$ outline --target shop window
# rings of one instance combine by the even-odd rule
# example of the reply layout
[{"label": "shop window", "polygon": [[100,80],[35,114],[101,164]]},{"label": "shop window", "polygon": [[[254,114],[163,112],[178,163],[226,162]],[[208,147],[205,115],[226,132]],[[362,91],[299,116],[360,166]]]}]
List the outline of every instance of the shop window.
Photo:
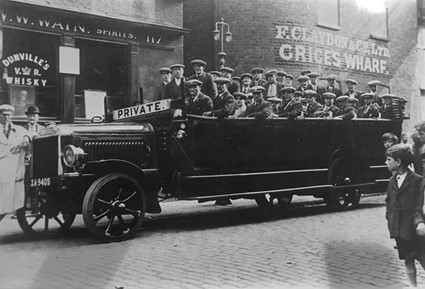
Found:
[{"label": "shop window", "polygon": [[340,29],[340,5],[339,0],[317,0],[316,3],[317,3],[317,7],[318,25],[321,26],[334,29]]},{"label": "shop window", "polygon": [[27,31],[8,28],[3,28],[3,52],[1,62],[1,88],[0,103],[11,103],[15,108],[15,117],[23,117],[28,106],[33,105],[37,105],[41,111],[41,117],[58,117],[59,107],[59,83],[57,69],[57,49],[60,40],[59,36],[55,35]]},{"label": "shop window", "polygon": [[75,115],[80,118],[91,118],[96,111],[93,106],[99,105],[103,107],[103,102],[104,96],[116,99],[118,103],[124,103],[123,98],[128,92],[128,62],[127,57],[129,49],[127,45],[82,39],[76,39],[76,47],[80,49],[80,74],[76,78]]}]

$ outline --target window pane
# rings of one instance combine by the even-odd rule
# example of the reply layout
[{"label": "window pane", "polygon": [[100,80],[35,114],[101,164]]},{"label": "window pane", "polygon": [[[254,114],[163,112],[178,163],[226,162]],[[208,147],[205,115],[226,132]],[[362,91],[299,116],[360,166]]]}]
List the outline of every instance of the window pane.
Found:
[{"label": "window pane", "polygon": [[322,25],[326,25],[335,27],[339,26],[339,0],[317,0],[317,8],[318,20],[318,24]]}]

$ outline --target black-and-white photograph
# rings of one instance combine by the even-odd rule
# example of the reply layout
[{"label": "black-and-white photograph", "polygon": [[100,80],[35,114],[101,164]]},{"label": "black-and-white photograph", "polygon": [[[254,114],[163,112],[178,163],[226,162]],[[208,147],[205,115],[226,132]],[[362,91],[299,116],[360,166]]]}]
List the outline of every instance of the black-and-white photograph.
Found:
[{"label": "black-and-white photograph", "polygon": [[149,289],[330,288],[425,288],[425,0],[0,0],[0,261],[0,289]]}]

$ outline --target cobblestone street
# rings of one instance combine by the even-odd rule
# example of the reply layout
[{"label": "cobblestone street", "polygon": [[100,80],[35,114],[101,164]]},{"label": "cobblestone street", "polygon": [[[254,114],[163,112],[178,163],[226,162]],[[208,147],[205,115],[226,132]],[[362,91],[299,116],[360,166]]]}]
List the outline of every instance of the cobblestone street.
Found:
[{"label": "cobblestone street", "polygon": [[[384,196],[363,198],[357,210],[344,212],[330,212],[322,205],[311,206],[294,198],[294,205],[285,213],[277,212],[270,218],[264,218],[254,201],[242,200],[233,201],[233,205],[224,207],[214,206],[212,202],[199,204],[195,202],[170,202],[163,205],[164,214],[150,217],[143,229],[132,239],[124,242],[107,244],[100,243],[89,235],[79,218],[67,236],[38,240],[25,240],[15,219],[6,218],[0,225],[0,251],[3,267],[0,273],[0,288],[48,288],[195,288],[400,288],[407,287],[403,263],[398,259],[393,240],[389,239],[384,216]],[[425,287],[425,272],[418,268],[419,286]]]}]

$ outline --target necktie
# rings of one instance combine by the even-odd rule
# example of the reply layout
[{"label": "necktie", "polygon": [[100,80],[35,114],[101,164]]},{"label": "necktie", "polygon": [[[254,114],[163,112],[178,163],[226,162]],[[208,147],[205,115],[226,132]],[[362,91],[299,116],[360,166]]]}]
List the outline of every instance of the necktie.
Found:
[{"label": "necktie", "polygon": [[3,132],[7,139],[9,137],[10,129],[10,124],[8,124],[4,125],[4,127]]}]

